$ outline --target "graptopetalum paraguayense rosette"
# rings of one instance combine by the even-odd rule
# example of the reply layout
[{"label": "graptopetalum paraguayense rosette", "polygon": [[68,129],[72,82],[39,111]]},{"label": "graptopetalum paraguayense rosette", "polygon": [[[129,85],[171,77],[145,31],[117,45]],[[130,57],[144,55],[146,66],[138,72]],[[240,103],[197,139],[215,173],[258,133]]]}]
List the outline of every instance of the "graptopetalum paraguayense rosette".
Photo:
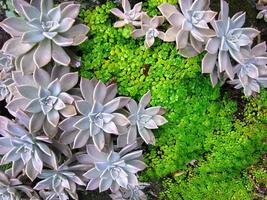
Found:
[{"label": "graptopetalum paraguayense rosette", "polygon": [[211,1],[207,0],[194,0],[196,1],[188,0],[180,0],[179,3],[181,10],[181,12],[177,10],[174,6],[164,3],[159,6],[159,9],[163,15],[171,25],[171,26],[167,31],[165,35],[164,40],[169,42],[176,41],[176,47],[179,51],[179,55],[180,54],[186,57],[191,57],[196,55],[203,51],[203,47],[208,38],[215,36],[215,32],[209,28],[208,24],[213,20],[216,15],[216,12],[211,11],[209,7]]},{"label": "graptopetalum paraguayense rosette", "polygon": [[28,186],[24,185],[23,184],[18,178],[8,176],[7,174],[1,171],[0,172],[0,199],[3,200],[19,200],[24,199],[37,200],[37,198],[34,193],[34,190]]},{"label": "graptopetalum paraguayense rosette", "polygon": [[142,26],[141,24],[141,29],[136,29],[132,32],[132,36],[135,38],[141,37],[145,36],[145,41],[144,43],[146,48],[147,48],[151,47],[154,43],[155,42],[155,38],[159,38],[163,40],[164,38],[164,32],[158,30],[158,27],[164,23],[164,17],[162,16],[154,16],[153,18],[149,17],[146,13],[142,13],[141,18]]},{"label": "graptopetalum paraguayense rosette", "polygon": [[235,75],[232,64],[231,57],[237,62],[242,62],[243,55],[242,54],[243,49],[249,48],[252,44],[253,40],[259,33],[259,31],[253,28],[242,28],[245,22],[245,13],[241,12],[237,13],[231,18],[229,16],[229,5],[223,0],[221,0],[221,11],[218,20],[216,20],[211,23],[213,27],[216,32],[216,37],[210,38],[206,45],[206,49],[208,53],[205,56],[202,61],[202,73],[210,73],[211,79],[213,86],[217,84],[218,80],[218,73],[224,73],[229,79],[233,80]]},{"label": "graptopetalum paraguayense rosette", "polygon": [[[24,171],[27,176],[33,181],[42,171],[45,164],[53,168],[57,168],[57,162],[56,157],[53,151],[49,148],[49,144],[53,142],[49,138],[38,132],[29,134],[27,124],[21,125],[1,116],[0,119],[0,133],[2,136],[0,139],[0,154],[3,155],[1,161],[1,165],[5,164],[12,163],[12,168],[9,169],[9,173],[13,176],[17,176],[20,172]],[[28,119],[21,112],[17,116],[20,120],[25,122],[24,118]]]},{"label": "graptopetalum paraguayense rosette", "polygon": [[16,67],[26,73],[32,73],[36,66],[41,67],[45,66],[52,60],[59,64],[66,66],[70,65],[71,59],[64,49],[64,47],[79,45],[87,39],[86,35],[90,29],[86,26],[81,24],[75,24],[75,19],[79,13],[80,5],[72,2],[65,2],[53,8],[53,0],[31,0],[30,4],[23,0],[13,0],[13,4],[16,12],[18,13],[19,17],[10,17],[1,22],[0,26],[12,36],[4,45],[2,49],[6,53],[10,54],[16,57]]},{"label": "graptopetalum paraguayense rosette", "polygon": [[116,111],[122,108],[128,103],[129,99],[128,97],[116,97],[117,91],[117,86],[114,84],[107,86],[103,83],[95,79],[87,80],[82,78],[80,83],[80,87],[83,98],[83,100],[79,100],[75,102],[77,110],[80,115],[72,117],[66,119],[61,123],[59,127],[64,131],[61,135],[60,140],[61,141],[68,144],[73,143],[73,148],[80,148],[86,145],[89,139],[92,138],[93,142],[100,152],[102,150],[105,144],[105,137],[107,137],[111,134],[119,135],[121,132],[120,130],[128,124],[128,119],[122,114]]},{"label": "graptopetalum paraguayense rosette", "polygon": [[127,109],[128,109],[130,113],[128,118],[130,122],[130,124],[128,130],[126,134],[122,134],[118,136],[117,141],[118,146],[122,147],[128,144],[131,144],[135,142],[137,138],[137,132],[145,142],[147,144],[155,144],[155,138],[153,133],[152,130],[157,128],[167,123],[167,120],[162,116],[161,115],[165,113],[165,110],[160,107],[161,106],[155,107],[146,108],[151,100],[151,93],[149,92],[142,96],[138,106],[137,101],[131,100],[127,105]]},{"label": "graptopetalum paraguayense rosette", "polygon": [[76,110],[74,104],[74,97],[68,93],[78,82],[78,72],[73,73],[69,72],[69,68],[64,67],[60,66],[55,66],[50,74],[42,69],[36,68],[33,75],[23,76],[21,72],[13,72],[13,78],[16,84],[17,89],[19,94],[7,105],[7,108],[14,113],[19,109],[21,109],[31,114],[31,118],[30,122],[29,127],[30,132],[35,132],[41,129],[46,133],[46,135],[52,138],[57,134],[58,128],[58,124],[60,120],[61,115],[65,117],[70,117],[76,115]]},{"label": "graptopetalum paraguayense rosette", "polygon": [[243,88],[245,96],[251,96],[254,92],[259,93],[260,91],[260,86],[262,86],[267,87],[267,49],[266,42],[263,42],[248,50],[244,49],[242,55],[244,56],[241,63],[237,64],[234,69],[234,70],[237,74],[238,79],[232,80],[234,81],[229,81],[230,84],[234,84],[237,89]]},{"label": "graptopetalum paraguayense rosette", "polygon": [[45,199],[54,199],[67,200],[70,198],[67,196],[71,196],[73,199],[78,200],[78,196],[76,192],[77,188],[77,186],[84,186],[86,185],[80,177],[74,172],[77,171],[82,170],[85,168],[81,165],[77,165],[69,166],[68,167],[69,161],[68,159],[67,161],[57,168],[52,170],[43,170],[41,174],[37,177],[42,180],[38,182],[34,188],[36,190],[40,191],[40,196]]},{"label": "graptopetalum paraguayense rosette", "polygon": [[115,21],[114,27],[122,27],[128,24],[132,26],[140,26],[141,24],[141,17],[142,11],[141,13],[142,6],[142,2],[141,2],[137,4],[131,9],[131,6],[129,1],[127,0],[122,0],[122,2],[123,12],[117,8],[114,8],[109,11],[119,18],[120,18],[120,20],[116,22]]},{"label": "graptopetalum paraguayense rosette", "polygon": [[94,190],[98,188],[100,192],[105,191],[109,189],[114,193],[118,191],[122,187],[126,189],[130,186],[134,186],[138,185],[136,173],[145,169],[146,165],[143,161],[142,154],[142,150],[135,150],[137,146],[137,143],[135,143],[125,147],[117,153],[113,149],[107,148],[100,152],[98,150],[94,145],[87,145],[87,154],[77,156],[78,161],[83,164],[94,165],[83,175],[90,180],[86,189],[89,190]]}]

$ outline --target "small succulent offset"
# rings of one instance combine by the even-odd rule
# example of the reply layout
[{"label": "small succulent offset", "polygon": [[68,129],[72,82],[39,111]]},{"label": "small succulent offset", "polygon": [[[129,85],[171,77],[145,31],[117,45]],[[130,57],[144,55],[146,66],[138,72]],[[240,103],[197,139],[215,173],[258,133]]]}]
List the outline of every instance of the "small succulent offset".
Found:
[{"label": "small succulent offset", "polygon": [[45,196],[45,199],[53,199],[68,200],[70,195],[73,199],[74,199],[78,200],[78,196],[76,192],[77,186],[77,185],[84,186],[85,186],[85,184],[78,175],[71,171],[72,167],[69,167],[64,164],[61,165],[61,166],[56,169],[52,170],[43,170],[41,174],[37,177],[42,180],[41,181],[37,183],[34,189],[40,191],[41,196]]},{"label": "small succulent offset", "polygon": [[43,169],[44,163],[47,165],[55,168],[57,166],[57,162],[56,157],[53,151],[48,146],[52,141],[47,137],[29,133],[26,128],[6,118],[1,116],[0,119],[0,125],[1,131],[0,133],[3,137],[0,138],[0,154],[3,155],[1,161],[1,165],[11,163],[12,161],[12,167],[10,170],[11,176],[17,176],[20,172],[24,171],[29,178],[33,181],[37,176],[37,175],[41,173]]},{"label": "small succulent offset", "polygon": [[147,196],[145,194],[142,190],[146,188],[146,187],[150,185],[146,183],[139,183],[138,186],[129,186],[129,189],[121,188],[115,193],[110,194],[110,196],[112,199],[113,200],[147,200]]},{"label": "small succulent offset", "polygon": [[250,50],[246,51],[243,53],[244,57],[241,63],[237,64],[234,69],[237,73],[238,79],[229,82],[232,84],[234,84],[237,89],[244,88],[244,92],[247,97],[252,95],[253,93],[254,92],[259,93],[260,91],[260,85],[264,86],[265,88],[267,85],[267,47],[265,42],[264,42],[257,45]]},{"label": "small succulent offset", "polygon": [[7,72],[11,72],[9,71],[13,70],[14,66],[14,59],[12,55],[5,54],[4,52],[0,50],[0,72],[4,71]]},{"label": "small succulent offset", "polygon": [[26,73],[33,73],[35,66],[42,67],[48,64],[52,60],[62,65],[67,66],[70,64],[71,60],[68,54],[65,52],[64,47],[71,46],[75,46],[80,44],[87,39],[86,35],[89,30],[87,26],[80,24],[74,25],[75,19],[79,13],[80,5],[72,2],[65,2],[53,8],[53,0],[32,0],[30,4],[23,0],[13,0],[13,4],[16,11],[20,17],[9,17],[0,23],[1,27],[13,37],[3,45],[3,51],[16,57],[17,67]]},{"label": "small succulent offset", "polygon": [[18,179],[13,177],[9,177],[8,175],[1,171],[0,172],[0,199],[3,200],[19,200],[23,199],[27,197],[31,200],[36,200],[36,199],[33,193],[33,189],[28,186],[23,185],[23,183]]},{"label": "small succulent offset", "polygon": [[151,100],[151,94],[152,93],[148,92],[141,99],[138,106],[136,101],[132,100],[128,103],[127,107],[130,112],[130,114],[128,118],[130,122],[130,125],[126,134],[120,135],[118,136],[117,141],[118,145],[122,147],[128,144],[131,144],[135,142],[137,138],[137,132],[145,142],[147,144],[155,144],[155,138],[153,133],[152,130],[157,128],[167,123],[167,120],[162,116],[160,115],[164,114],[165,110],[158,106],[159,107],[154,107],[146,108],[149,103]]},{"label": "small succulent offset", "polygon": [[159,9],[169,22],[171,24],[171,28],[166,32],[165,41],[176,41],[176,47],[179,51],[180,54],[186,57],[191,57],[196,55],[203,51],[203,47],[208,38],[215,36],[215,34],[213,30],[209,28],[208,24],[213,20],[216,15],[216,12],[214,12],[209,9],[210,1],[208,0],[195,0],[193,3],[192,0],[181,0],[180,3],[181,12],[177,11],[175,7],[166,3],[159,6]]},{"label": "small succulent offset", "polygon": [[15,87],[14,81],[13,81],[10,73],[4,70],[0,72],[0,101],[4,100],[5,99],[8,104],[12,99],[13,97],[14,86]]},{"label": "small succulent offset", "polygon": [[92,138],[93,142],[100,152],[104,147],[106,138],[110,134],[120,135],[120,129],[128,124],[128,119],[124,115],[117,112],[116,111],[122,108],[128,103],[129,99],[128,97],[115,97],[117,92],[117,86],[114,84],[107,86],[103,83],[95,79],[89,80],[81,79],[80,87],[82,95],[84,100],[75,101],[76,107],[81,116],[76,116],[66,119],[60,124],[60,128],[64,131],[61,135],[61,142],[69,144],[73,142],[73,148],[80,148],[86,145],[89,139]]},{"label": "small succulent offset", "polygon": [[[68,117],[76,115],[76,110],[74,105],[72,105],[74,101],[74,97],[66,92],[70,90],[77,84],[78,80],[78,73],[69,73],[67,70],[63,73],[59,73],[60,69],[65,69],[60,66],[55,66],[52,72],[51,77],[48,72],[37,68],[32,76],[22,76],[22,73],[18,72],[13,73],[13,76],[19,95],[14,98],[6,107],[14,112],[18,109],[22,109],[22,110],[32,114],[29,127],[30,132],[34,132],[38,131],[43,128],[43,130],[51,139],[55,136],[58,130],[57,126],[60,120],[60,114],[65,117]],[[57,72],[60,78],[56,78],[53,72]]]},{"label": "small succulent offset", "polygon": [[136,39],[136,38],[145,36],[145,43],[144,43],[146,48],[150,48],[154,43],[155,42],[155,38],[160,38],[162,41],[164,38],[164,32],[158,30],[158,27],[162,25],[164,22],[164,17],[162,16],[155,16],[152,18],[149,17],[146,13],[142,13],[141,18],[142,26],[141,24],[141,29],[137,29],[132,32],[132,36]]},{"label": "small succulent offset", "polygon": [[100,152],[98,150],[94,145],[87,145],[87,154],[80,155],[77,158],[80,163],[92,165],[93,164],[92,168],[87,171],[83,176],[90,179],[86,189],[89,190],[94,190],[99,188],[100,193],[109,189],[114,193],[118,192],[121,187],[127,189],[138,185],[138,182],[136,174],[138,172],[145,169],[146,165],[143,161],[142,154],[142,150],[133,151],[137,146],[136,142],[135,144],[129,145],[125,147],[118,153],[113,150],[108,150]]},{"label": "small succulent offset", "polygon": [[139,3],[134,6],[132,10],[131,7],[131,6],[128,0],[122,0],[122,2],[123,12],[117,8],[114,8],[109,11],[122,20],[115,22],[114,27],[122,27],[129,24],[130,25],[135,27],[136,26],[141,26],[141,20],[140,22],[142,11],[141,13],[142,6],[142,2]]},{"label": "small succulent offset", "polygon": [[242,62],[243,56],[241,52],[252,45],[253,40],[259,33],[259,31],[253,28],[242,28],[245,22],[245,13],[240,12],[235,14],[230,20],[229,15],[229,5],[223,0],[221,0],[221,12],[218,20],[215,20],[212,24],[217,36],[209,39],[206,46],[207,53],[202,61],[202,73],[211,73],[211,80],[214,86],[217,84],[217,79],[218,73],[225,73],[226,76],[232,80],[234,79],[235,75],[231,61],[231,58],[238,62]]},{"label": "small succulent offset", "polygon": [[257,16],[257,19],[264,19],[265,22],[267,22],[267,5],[263,6],[265,5],[257,5],[257,9],[260,11]]}]

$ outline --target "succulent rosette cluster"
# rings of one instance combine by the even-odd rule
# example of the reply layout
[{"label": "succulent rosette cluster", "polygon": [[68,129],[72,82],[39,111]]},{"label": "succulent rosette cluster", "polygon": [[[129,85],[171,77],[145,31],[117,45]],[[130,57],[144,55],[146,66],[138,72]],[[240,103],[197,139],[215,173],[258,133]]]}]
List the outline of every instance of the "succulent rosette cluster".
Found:
[{"label": "succulent rosette cluster", "polygon": [[29,3],[23,0],[13,0],[14,9],[20,17],[10,17],[1,22],[0,26],[13,37],[7,41],[2,48],[4,52],[16,57],[16,67],[26,73],[32,73],[36,67],[42,67],[48,64],[52,60],[61,65],[67,66],[71,63],[71,59],[64,49],[65,47],[78,45],[87,39],[86,35],[89,30],[87,26],[80,24],[75,24],[76,20],[75,20],[79,13],[80,5],[70,2],[66,2],[54,7],[53,0],[33,0]]}]

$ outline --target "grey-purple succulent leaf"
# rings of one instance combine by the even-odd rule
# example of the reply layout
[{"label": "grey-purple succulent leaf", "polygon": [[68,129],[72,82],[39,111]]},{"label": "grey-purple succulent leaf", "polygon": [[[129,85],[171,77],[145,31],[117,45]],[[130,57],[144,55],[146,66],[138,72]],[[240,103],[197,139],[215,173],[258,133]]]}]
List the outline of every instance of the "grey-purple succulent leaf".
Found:
[{"label": "grey-purple succulent leaf", "polygon": [[134,27],[137,26],[141,26],[141,21],[140,21],[142,13],[141,11],[142,7],[142,2],[136,4],[132,9],[128,0],[122,0],[122,3],[123,11],[119,10],[118,8],[114,8],[109,11],[120,19],[119,21],[115,22],[114,27],[122,27],[126,25],[130,25]]},{"label": "grey-purple succulent leaf", "polygon": [[258,2],[256,6],[256,8],[260,11],[257,16],[257,19],[264,19],[265,22],[267,22],[267,5],[264,5],[264,3]]},{"label": "grey-purple succulent leaf", "polygon": [[149,184],[145,183],[138,183],[138,185],[136,186],[129,186],[126,190],[125,188],[121,188],[116,192],[109,195],[112,199],[113,200],[147,200],[147,196],[145,194],[142,190],[149,186]]},{"label": "grey-purple succulent leaf", "polygon": [[[44,157],[50,157],[49,160],[51,161],[52,158],[55,158],[53,151],[49,148],[48,143],[44,142],[44,138],[40,138],[35,135],[37,134],[30,134],[26,128],[7,119],[8,118],[1,117],[1,119],[4,123],[1,124],[1,128],[3,128],[1,135],[4,137],[0,139],[3,146],[4,151],[0,152],[3,156],[1,160],[1,164],[7,164],[12,162],[12,168],[11,168],[13,176],[22,170],[25,171],[26,175],[33,181],[42,171],[44,163],[52,167],[56,166],[56,158],[52,162],[48,162]],[[5,153],[5,150],[9,149],[9,151]],[[49,141],[48,137],[45,141]]]},{"label": "grey-purple succulent leaf", "polygon": [[[93,145],[87,145],[87,155],[93,167],[83,175],[90,180],[87,186],[87,190],[93,190],[99,188],[100,192],[110,189],[114,192],[118,191],[119,187],[123,187],[127,189],[129,185],[137,185],[138,181],[136,175],[136,173],[144,169],[146,166],[142,158],[142,151],[135,151],[121,157],[120,154],[112,150],[99,152],[97,148]],[[79,162],[84,160],[81,160],[78,158]]]},{"label": "grey-purple succulent leaf", "polygon": [[0,71],[0,101],[5,100],[8,104],[11,101],[14,96],[16,91],[15,88],[15,84],[12,78],[12,77],[11,73],[4,70]]},{"label": "grey-purple succulent leaf", "polygon": [[158,27],[162,25],[164,22],[165,18],[162,16],[155,16],[152,18],[149,17],[146,13],[142,13],[141,18],[142,26],[141,24],[141,29],[135,29],[132,33],[133,38],[137,39],[136,38],[145,36],[145,43],[144,43],[146,48],[149,48],[154,44],[155,38],[159,38],[162,40],[163,40],[165,35],[163,31],[158,30]]},{"label": "grey-purple succulent leaf", "polygon": [[0,192],[1,190],[0,198],[4,200],[6,199],[9,200],[20,200],[21,198],[25,198],[38,199],[33,190],[33,189],[28,186],[23,185],[23,184],[20,180],[5,173],[1,171],[0,172]]},{"label": "grey-purple succulent leaf", "polygon": [[74,24],[79,13],[80,5],[78,4],[70,3],[64,6],[59,5],[53,8],[53,1],[43,1],[36,3],[33,0],[30,4],[23,0],[13,0],[13,4],[17,13],[18,13],[19,17],[10,17],[1,22],[0,26],[12,36],[10,40],[6,42],[3,48],[3,51],[14,56],[19,60],[17,68],[19,68],[26,73],[32,73],[35,67],[42,67],[48,64],[52,60],[62,65],[67,66],[70,64],[71,60],[68,54],[65,51],[63,47],[79,45],[87,39],[86,35],[90,29],[84,25],[80,24]]}]

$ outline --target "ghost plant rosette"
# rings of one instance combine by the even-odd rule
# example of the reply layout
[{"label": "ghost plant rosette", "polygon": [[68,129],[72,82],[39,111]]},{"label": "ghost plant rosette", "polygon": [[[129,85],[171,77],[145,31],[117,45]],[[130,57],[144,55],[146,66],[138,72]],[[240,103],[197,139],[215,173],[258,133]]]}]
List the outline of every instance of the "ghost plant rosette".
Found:
[{"label": "ghost plant rosette", "polygon": [[137,29],[132,32],[132,36],[136,39],[136,38],[145,36],[145,46],[146,48],[150,48],[154,43],[155,42],[155,38],[159,38],[163,40],[164,38],[164,32],[161,31],[157,28],[160,26],[164,23],[164,17],[162,16],[154,16],[153,18],[149,17],[146,13],[142,13],[141,19],[142,25],[141,24],[141,29]]},{"label": "ghost plant rosette", "polygon": [[161,106],[156,107],[152,107],[146,108],[151,100],[151,94],[152,93],[148,92],[141,99],[138,106],[136,101],[132,100],[128,103],[127,108],[130,111],[128,119],[129,119],[130,123],[127,133],[118,136],[117,142],[119,146],[123,147],[124,146],[128,144],[131,144],[135,142],[139,132],[139,134],[146,144],[155,144],[155,138],[153,133],[152,130],[156,129],[160,126],[164,125],[168,121],[161,115],[165,113],[165,110],[160,107]]},{"label": "ghost plant rosette", "polygon": [[137,4],[131,9],[131,6],[128,0],[122,0],[122,2],[123,12],[117,8],[114,8],[109,11],[119,18],[120,18],[120,20],[116,22],[115,21],[114,27],[122,27],[128,24],[132,26],[140,26],[141,24],[141,20],[140,22],[142,11],[141,13],[142,6],[142,2],[141,2]]},{"label": "ghost plant rosette", "polygon": [[76,116],[66,119],[60,124],[60,128],[64,131],[61,137],[61,141],[69,143],[73,143],[73,148],[80,148],[86,145],[89,139],[92,138],[93,142],[100,152],[104,147],[106,138],[111,134],[119,135],[121,131],[119,131],[128,124],[128,119],[122,114],[116,111],[122,108],[128,103],[129,99],[128,97],[115,97],[117,93],[117,86],[114,84],[107,86],[100,81],[95,80],[97,79],[87,80],[82,78],[81,80],[80,87],[83,98],[83,100],[79,100],[75,102],[77,110],[80,114],[80,116]]},{"label": "ghost plant rosette", "polygon": [[142,154],[142,150],[132,151],[136,148],[136,144],[132,144],[125,147],[118,153],[113,150],[105,150],[100,153],[94,145],[87,145],[87,154],[85,154],[78,156],[78,162],[85,164],[94,165],[83,175],[90,180],[87,186],[86,190],[94,190],[98,188],[100,192],[105,191],[109,189],[114,193],[118,191],[120,187],[127,189],[131,186],[135,186],[139,184],[138,183],[136,173],[145,169],[146,165],[143,161]]},{"label": "ghost plant rosette", "polygon": [[197,0],[193,1],[189,0],[181,0],[180,3],[181,12],[177,10],[172,6],[166,3],[159,6],[159,9],[163,15],[164,15],[171,25],[170,29],[166,31],[165,41],[176,41],[176,47],[179,51],[180,54],[186,57],[190,57],[194,56],[203,51],[203,47],[208,38],[215,36],[215,32],[209,28],[208,24],[213,20],[217,13],[212,11],[209,9],[210,1],[208,0]]},{"label": "ghost plant rosette", "polygon": [[64,47],[71,46],[75,46],[80,44],[87,39],[86,35],[89,30],[87,26],[80,24],[75,24],[75,19],[79,13],[80,5],[69,2],[65,2],[53,8],[53,0],[32,0],[30,4],[23,0],[13,0],[14,9],[20,17],[9,17],[0,23],[1,27],[13,37],[3,45],[3,51],[16,57],[16,67],[26,73],[33,73],[35,66],[42,67],[48,64],[52,60],[62,65],[67,66],[71,63],[71,59],[64,49]]},{"label": "ghost plant rosette", "polygon": [[[61,115],[65,117],[70,117],[76,115],[76,110],[74,104],[74,97],[67,93],[78,83],[78,73],[68,73],[67,71],[63,73],[59,73],[61,78],[55,78],[56,76],[52,73],[51,77],[48,72],[37,68],[32,76],[22,76],[21,72],[14,72],[13,77],[16,84],[17,89],[19,93],[6,107],[14,113],[19,109],[21,109],[31,114],[32,115],[30,121],[29,128],[30,132],[35,132],[41,129],[51,138],[55,136],[58,130],[58,126],[60,119]],[[57,68],[63,68],[60,66],[56,66],[53,71],[58,73]]]},{"label": "ghost plant rosette", "polygon": [[17,124],[6,118],[1,116],[0,119],[0,126],[1,130],[0,134],[3,136],[0,139],[0,146],[1,144],[0,154],[3,155],[1,161],[1,165],[12,163],[12,167],[10,170],[11,176],[17,176],[20,172],[24,171],[29,178],[33,181],[42,171],[44,166],[44,163],[49,166],[55,168],[57,165],[57,161],[54,152],[50,149],[48,145],[53,142],[49,138],[44,136],[39,136],[37,132],[33,134],[28,132],[27,128],[22,125]]},{"label": "ghost plant rosette", "polygon": [[229,83],[235,85],[235,88],[239,89],[243,88],[245,96],[250,96],[254,93],[259,93],[260,91],[260,86],[267,87],[267,47],[265,42],[264,42],[257,45],[251,49],[249,50],[244,50],[243,55],[245,56],[244,57],[241,63],[237,64],[234,69],[234,70],[237,74],[238,79],[232,80],[234,81],[229,81]]}]

